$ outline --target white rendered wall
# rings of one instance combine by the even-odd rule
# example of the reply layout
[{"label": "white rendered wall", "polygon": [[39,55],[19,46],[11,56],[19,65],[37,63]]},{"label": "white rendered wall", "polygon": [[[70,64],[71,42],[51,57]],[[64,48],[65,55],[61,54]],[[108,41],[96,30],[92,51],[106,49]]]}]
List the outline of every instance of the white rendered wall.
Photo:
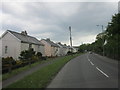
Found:
[{"label": "white rendered wall", "polygon": [[[21,47],[20,49],[21,43],[20,45],[21,42],[11,34],[9,33],[7,33],[3,36],[2,41],[2,57],[13,57],[14,59],[18,59],[18,57],[21,51]],[[9,47],[7,49],[7,53],[5,53],[5,46]]]}]

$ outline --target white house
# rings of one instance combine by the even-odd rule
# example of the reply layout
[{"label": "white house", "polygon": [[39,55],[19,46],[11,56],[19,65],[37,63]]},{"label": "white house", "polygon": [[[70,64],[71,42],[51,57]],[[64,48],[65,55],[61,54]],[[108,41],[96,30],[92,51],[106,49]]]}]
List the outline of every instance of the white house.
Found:
[{"label": "white house", "polygon": [[67,52],[72,51],[72,49],[68,44],[67,48]]},{"label": "white house", "polygon": [[44,51],[44,44],[43,44],[38,40],[34,37],[27,35],[27,32],[25,31],[21,31],[23,32],[19,33],[12,31],[8,30],[4,33],[3,34],[0,39],[0,45],[2,48],[0,50],[1,53],[0,54],[1,57],[12,57],[17,60],[20,58],[18,58],[20,55],[21,51],[28,50],[29,48],[33,48],[35,50],[33,51],[40,52],[44,55],[45,54]]},{"label": "white house", "polygon": [[67,54],[68,50],[68,48],[64,43],[64,45],[59,42],[56,44],[58,44],[60,48],[59,49],[59,56],[63,56]]},{"label": "white house", "polygon": [[59,56],[59,46],[52,41],[48,38],[47,39],[43,39],[40,41],[44,44],[45,48],[45,56]]},{"label": "white house", "polygon": [[79,48],[79,46],[73,46],[73,51],[74,53],[78,52]]}]

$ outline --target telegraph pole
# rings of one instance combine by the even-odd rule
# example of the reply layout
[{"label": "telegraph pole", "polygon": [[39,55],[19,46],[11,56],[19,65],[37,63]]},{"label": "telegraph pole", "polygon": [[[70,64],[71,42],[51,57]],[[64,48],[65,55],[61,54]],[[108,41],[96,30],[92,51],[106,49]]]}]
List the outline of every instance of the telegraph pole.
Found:
[{"label": "telegraph pole", "polygon": [[72,50],[72,39],[71,30],[71,26],[69,26],[70,36],[70,40],[71,52]]}]

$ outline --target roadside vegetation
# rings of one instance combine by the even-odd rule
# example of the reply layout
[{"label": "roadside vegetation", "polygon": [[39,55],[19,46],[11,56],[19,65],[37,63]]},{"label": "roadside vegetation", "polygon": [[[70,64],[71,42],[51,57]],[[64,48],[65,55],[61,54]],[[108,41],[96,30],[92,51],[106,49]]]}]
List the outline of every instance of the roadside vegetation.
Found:
[{"label": "roadside vegetation", "polygon": [[11,57],[2,58],[2,80],[5,80],[17,74],[19,74],[19,73],[29,69],[40,64],[46,63],[50,61],[56,60],[57,59],[62,57],[50,57],[52,58],[48,57],[50,58],[46,57],[43,57],[41,53],[40,52],[36,52],[32,50],[34,49],[30,49],[28,50],[22,51],[19,58],[21,59],[19,60],[15,60]]},{"label": "roadside vegetation", "polygon": [[81,54],[73,54],[75,55],[71,55],[65,56],[61,58],[58,59],[60,60],[55,60],[54,63],[51,64],[42,68],[35,72],[31,74],[16,82],[12,84],[5,88],[45,88],[50,82],[59,71],[67,62],[79,55]]},{"label": "roadside vegetation", "polygon": [[20,60],[16,60],[11,57],[2,58],[2,71],[3,75],[5,73],[11,73],[12,71],[13,70],[23,67],[27,65],[32,66],[30,65],[38,61],[46,60],[46,57],[42,57],[42,54],[39,52],[35,52],[32,48],[28,50],[26,50],[21,52],[19,59]]},{"label": "roadside vegetation", "polygon": [[55,58],[49,58],[46,60],[41,61],[37,62],[31,64],[31,66],[27,65],[26,66],[15,69],[8,73],[2,74],[2,80],[5,80],[11,77],[13,77],[13,76],[18,74],[26,70],[32,69],[31,68],[41,64],[43,64],[54,60],[52,59],[56,59],[55,60],[59,58],[57,57]]},{"label": "roadside vegetation", "polygon": [[[118,60],[120,60],[120,54],[119,56],[120,50],[119,50],[120,48],[120,13],[113,15],[110,23],[109,21],[106,29],[104,32],[100,33],[96,36],[96,41],[91,44],[82,44],[79,48],[79,52],[84,52],[85,50],[88,51],[92,51],[99,54],[112,58]],[[104,49],[104,53],[103,51]]]}]

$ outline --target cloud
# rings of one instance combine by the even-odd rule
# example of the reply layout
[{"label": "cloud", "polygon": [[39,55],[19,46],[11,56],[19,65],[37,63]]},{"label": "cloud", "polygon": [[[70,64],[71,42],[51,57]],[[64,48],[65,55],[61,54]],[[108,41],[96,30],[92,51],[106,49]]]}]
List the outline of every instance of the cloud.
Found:
[{"label": "cloud", "polygon": [[97,34],[85,34],[87,35],[83,34],[85,35],[80,35],[79,37],[77,36],[73,38],[73,43],[76,45],[81,45],[83,43],[90,43],[95,41],[96,35]]},{"label": "cloud", "polygon": [[73,45],[79,45],[81,41],[82,42],[87,42],[85,43],[91,42],[94,40],[96,35],[101,32],[101,28],[96,27],[97,24],[104,25],[105,27],[110,20],[113,14],[117,13],[117,2],[112,3],[108,2],[63,2],[58,3],[58,2],[13,2],[2,2],[2,28],[1,32],[2,32],[8,29],[13,30],[17,32],[21,32],[23,30],[27,30],[29,35],[36,37],[39,39],[44,38],[50,38],[56,42],[62,42],[68,44],[69,44],[69,31],[68,27],[71,26],[72,26],[72,31]]},{"label": "cloud", "polygon": [[13,1],[9,0],[5,0],[2,2],[118,2],[120,0],[11,0]]}]

